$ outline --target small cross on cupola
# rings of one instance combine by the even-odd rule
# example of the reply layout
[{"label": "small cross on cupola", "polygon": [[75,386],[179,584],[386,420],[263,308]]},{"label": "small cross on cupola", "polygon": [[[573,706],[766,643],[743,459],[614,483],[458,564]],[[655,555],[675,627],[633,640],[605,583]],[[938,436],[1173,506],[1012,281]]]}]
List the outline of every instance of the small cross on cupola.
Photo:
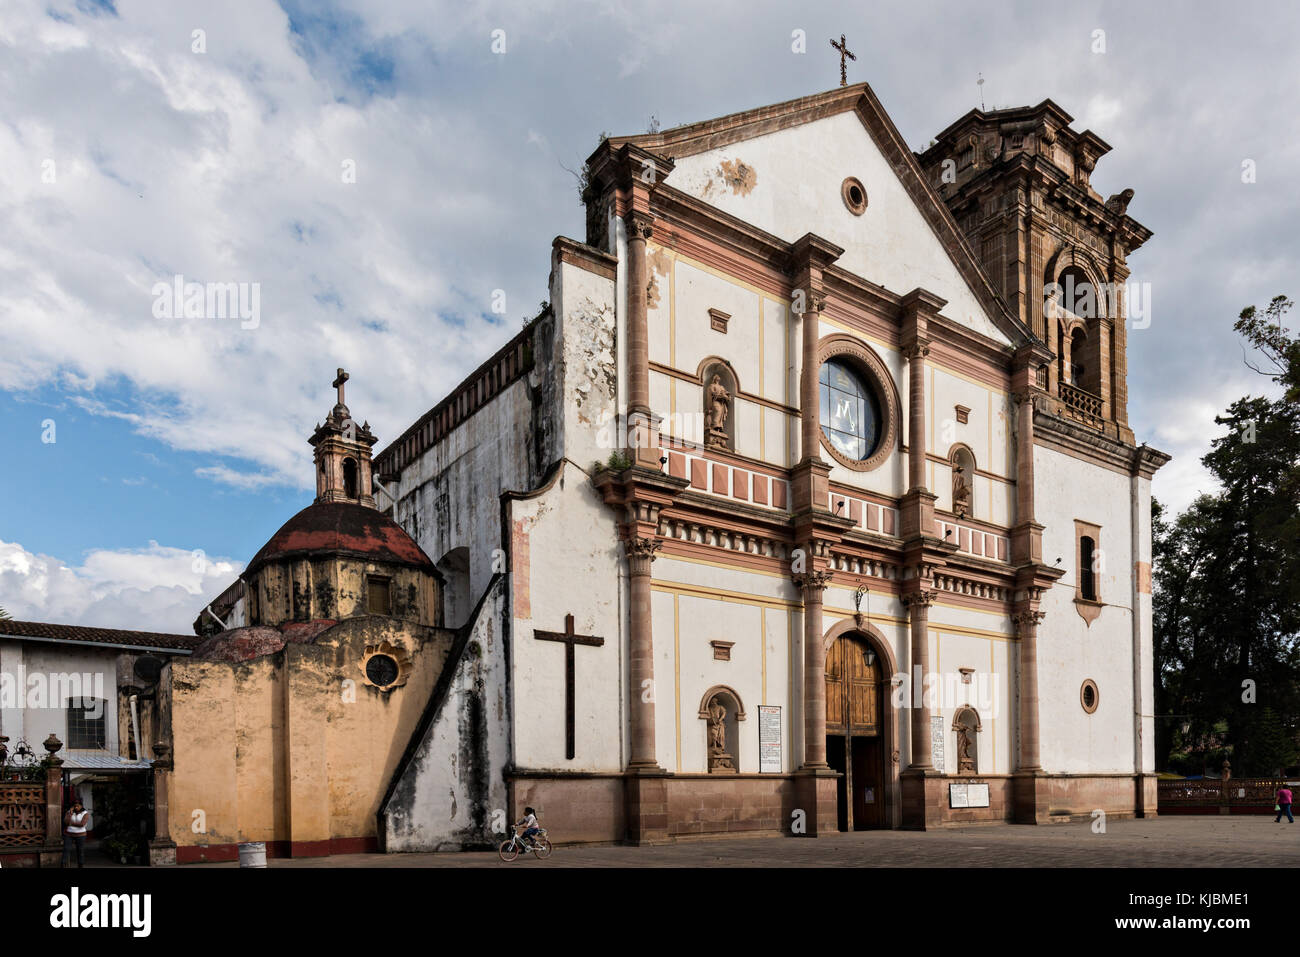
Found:
[{"label": "small cross on cupola", "polygon": [[337,401],[323,425],[318,425],[309,442],[314,447],[317,483],[317,503],[346,502],[375,507],[372,491],[372,448],[377,440],[366,423],[358,424],[353,420],[344,400],[344,385],[351,377],[341,366],[332,384],[337,391]]}]

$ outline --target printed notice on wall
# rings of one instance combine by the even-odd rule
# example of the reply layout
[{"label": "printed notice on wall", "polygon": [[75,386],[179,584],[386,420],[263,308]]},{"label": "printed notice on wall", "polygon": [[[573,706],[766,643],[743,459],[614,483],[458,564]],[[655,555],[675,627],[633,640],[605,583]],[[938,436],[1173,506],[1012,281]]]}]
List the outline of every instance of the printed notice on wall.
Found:
[{"label": "printed notice on wall", "polygon": [[782,747],[781,706],[758,706],[760,743],[759,741],[760,773],[780,773],[782,769]]},{"label": "printed notice on wall", "polygon": [[944,718],[940,715],[931,715],[932,731],[932,761],[933,767],[941,773],[945,773],[945,735]]},{"label": "printed notice on wall", "polygon": [[963,784],[950,784],[950,808],[970,808],[989,807],[989,787],[987,783],[967,783]]}]

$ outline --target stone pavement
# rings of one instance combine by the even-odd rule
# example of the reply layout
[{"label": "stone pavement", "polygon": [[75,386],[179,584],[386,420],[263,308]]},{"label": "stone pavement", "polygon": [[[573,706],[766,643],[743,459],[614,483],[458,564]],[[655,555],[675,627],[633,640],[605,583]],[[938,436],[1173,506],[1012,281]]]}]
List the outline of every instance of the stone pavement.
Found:
[{"label": "stone pavement", "polygon": [[[268,867],[422,868],[681,867],[888,867],[1015,866],[1030,867],[1293,867],[1300,863],[1300,825],[1275,824],[1270,816],[1177,816],[1108,822],[1106,834],[1093,834],[1091,822],[1034,826],[988,825],[919,832],[897,831],[858,832],[818,838],[748,838],[692,842],[650,847],[596,846],[558,846],[547,862],[528,856],[506,865],[494,852],[344,855],[322,858],[271,859]],[[226,867],[238,864],[209,864],[191,866]]]}]

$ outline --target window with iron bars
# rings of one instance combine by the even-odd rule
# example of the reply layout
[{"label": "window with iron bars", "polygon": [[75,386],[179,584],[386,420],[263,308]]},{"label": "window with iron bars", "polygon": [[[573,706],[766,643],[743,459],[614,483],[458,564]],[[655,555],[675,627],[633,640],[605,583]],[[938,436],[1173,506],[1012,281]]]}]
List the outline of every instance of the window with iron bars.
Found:
[{"label": "window with iron bars", "polygon": [[67,701],[67,719],[68,749],[77,749],[103,750],[107,748],[106,727],[107,701],[102,699],[72,698]]}]

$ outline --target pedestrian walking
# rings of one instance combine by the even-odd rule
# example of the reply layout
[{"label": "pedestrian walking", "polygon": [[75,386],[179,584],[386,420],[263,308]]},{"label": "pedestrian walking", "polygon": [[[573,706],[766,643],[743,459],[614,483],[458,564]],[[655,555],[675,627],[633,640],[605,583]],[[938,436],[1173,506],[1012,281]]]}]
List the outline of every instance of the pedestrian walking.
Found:
[{"label": "pedestrian walking", "polygon": [[1293,800],[1293,795],[1291,790],[1284,784],[1277,789],[1277,796],[1275,809],[1278,813],[1274,823],[1279,823],[1284,813],[1290,823],[1294,823],[1291,807]]}]

